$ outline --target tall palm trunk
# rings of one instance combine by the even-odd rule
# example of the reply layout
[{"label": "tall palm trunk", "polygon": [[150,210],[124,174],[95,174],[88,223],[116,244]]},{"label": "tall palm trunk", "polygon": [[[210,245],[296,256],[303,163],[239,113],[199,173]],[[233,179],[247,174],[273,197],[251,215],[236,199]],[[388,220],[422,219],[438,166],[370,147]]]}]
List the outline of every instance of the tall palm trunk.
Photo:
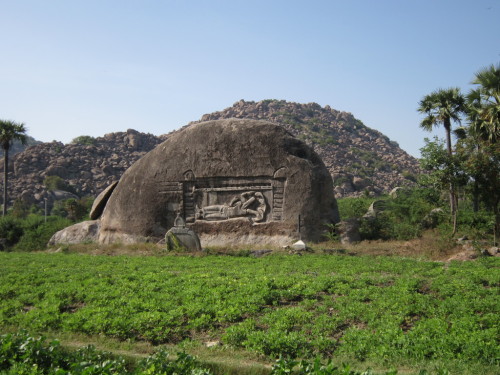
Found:
[{"label": "tall palm trunk", "polygon": [[8,157],[9,147],[3,147],[4,151],[4,184],[3,189],[4,187],[3,196],[3,217],[5,217],[7,212],[7,208],[8,190]]},{"label": "tall palm trunk", "polygon": [[[450,182],[449,191],[450,209],[452,218],[453,228],[453,236],[457,231],[457,210],[458,204],[455,189],[453,182]],[[451,122],[450,118],[445,118],[443,122],[444,123],[444,127],[446,131],[446,138],[448,155],[451,157],[453,153],[452,151],[451,134]]]}]

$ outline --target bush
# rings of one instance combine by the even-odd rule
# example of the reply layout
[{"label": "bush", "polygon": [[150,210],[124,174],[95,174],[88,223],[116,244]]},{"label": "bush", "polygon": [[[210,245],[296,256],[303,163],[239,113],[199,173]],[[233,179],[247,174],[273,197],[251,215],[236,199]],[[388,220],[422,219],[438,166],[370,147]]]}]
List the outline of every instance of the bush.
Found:
[{"label": "bush", "polygon": [[360,231],[361,239],[366,240],[375,240],[379,239],[386,240],[408,240],[419,236],[424,228],[422,224],[425,217],[430,213],[432,209],[440,206],[441,202],[440,193],[430,189],[416,188],[411,190],[405,190],[398,193],[397,197],[391,199],[387,197],[378,199],[384,203],[383,211],[377,213],[376,217],[367,218],[363,218],[374,199],[367,197],[338,199],[338,203],[340,215],[343,220],[350,218],[362,218],[360,226]]},{"label": "bush", "polygon": [[25,225],[24,233],[14,247],[14,250],[27,251],[33,251],[45,249],[50,238],[58,231],[72,224],[70,220],[58,217],[48,217],[46,222],[44,222],[44,218],[40,216],[30,218]]},{"label": "bush", "polygon": [[95,145],[96,141],[96,140],[94,137],[86,135],[82,135],[75,138],[71,141],[72,144],[85,145]]},{"label": "bush", "polygon": [[61,201],[57,201],[54,206],[51,212],[54,215],[66,218],[74,222],[83,220],[88,216],[94,200],[90,197],[85,197],[78,199],[72,198]]},{"label": "bush", "polygon": [[361,197],[359,198],[343,198],[337,200],[341,220],[352,218],[359,218],[363,216],[367,211],[369,207],[373,201],[373,198]]},{"label": "bush", "polygon": [[61,217],[65,217],[74,222],[83,220],[87,218],[90,213],[90,209],[92,208],[93,198],[91,197],[85,197],[78,199],[72,198],[59,201],[55,202],[54,206],[51,211],[52,215],[55,215]]},{"label": "bush", "polygon": [[65,191],[78,195],[76,190],[72,185],[68,184],[65,180],[58,176],[48,176],[44,179],[43,183],[47,189],[47,190],[52,191],[57,190],[61,190]]},{"label": "bush", "polygon": [[32,208],[26,201],[20,199],[16,199],[9,213],[13,216],[18,219],[22,219],[26,217],[30,212]]},{"label": "bush", "polygon": [[7,250],[12,246],[17,243],[23,234],[23,229],[21,220],[10,216],[0,218],[0,238],[3,242],[0,247],[0,250]]}]

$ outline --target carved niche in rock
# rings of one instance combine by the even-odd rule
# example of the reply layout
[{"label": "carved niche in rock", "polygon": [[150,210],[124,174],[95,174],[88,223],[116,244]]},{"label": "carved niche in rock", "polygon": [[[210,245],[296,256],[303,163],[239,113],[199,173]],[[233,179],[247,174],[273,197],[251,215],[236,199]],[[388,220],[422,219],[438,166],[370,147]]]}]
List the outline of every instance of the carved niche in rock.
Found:
[{"label": "carved niche in rock", "polygon": [[133,242],[162,237],[173,225],[178,211],[184,219],[187,226],[198,234],[203,245],[249,243],[282,245],[298,239],[297,222],[299,215],[305,224],[302,228],[302,238],[309,240],[319,240],[327,224],[337,222],[339,218],[330,174],[319,157],[311,148],[279,126],[264,121],[232,119],[194,124],[172,135],[163,143],[142,158],[125,172],[112,194],[103,213],[99,241],[103,243],[116,242]]}]

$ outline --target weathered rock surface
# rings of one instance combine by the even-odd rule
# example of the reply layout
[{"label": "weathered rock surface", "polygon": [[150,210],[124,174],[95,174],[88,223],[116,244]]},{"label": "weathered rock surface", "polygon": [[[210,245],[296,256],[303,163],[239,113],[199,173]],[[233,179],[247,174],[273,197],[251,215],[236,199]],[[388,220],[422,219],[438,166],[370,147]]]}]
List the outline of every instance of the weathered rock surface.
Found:
[{"label": "weathered rock surface", "polygon": [[251,238],[253,243],[263,243],[281,245],[298,238],[297,225],[299,214],[304,224],[302,228],[302,238],[306,240],[319,240],[327,224],[339,221],[331,176],[320,158],[309,146],[294,137],[282,127],[264,121],[229,119],[195,124],[173,134],[163,143],[142,158],[126,171],[110,197],[102,216],[99,238],[100,243],[142,241],[156,238],[173,226],[177,212],[181,212],[188,226],[199,235],[203,246],[209,245],[211,238],[224,239],[231,243],[245,243]]},{"label": "weathered rock surface", "polygon": [[65,228],[60,231],[56,232],[49,241],[48,245],[52,246],[58,244],[75,244],[87,242],[97,242],[100,222],[96,220],[92,221],[86,221],[75,224],[69,227]]},{"label": "weathered rock surface", "polygon": [[355,218],[352,218],[339,222],[336,227],[338,232],[340,236],[340,240],[342,244],[348,244],[355,243],[361,241],[359,230],[360,224],[359,219]]}]

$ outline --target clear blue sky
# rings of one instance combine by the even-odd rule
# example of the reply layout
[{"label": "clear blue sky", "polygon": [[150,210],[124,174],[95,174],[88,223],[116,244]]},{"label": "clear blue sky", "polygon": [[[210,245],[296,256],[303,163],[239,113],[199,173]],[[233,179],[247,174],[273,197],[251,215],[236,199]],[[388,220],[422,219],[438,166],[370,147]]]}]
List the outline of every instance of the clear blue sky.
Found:
[{"label": "clear blue sky", "polygon": [[500,0],[303,0],[204,0],[0,0],[0,118],[24,122],[31,136],[43,141],[59,140],[66,143],[78,135],[100,136],[129,128],[160,135],[199,119],[203,114],[224,109],[239,100],[281,99],[303,103],[313,102],[351,113],[367,125],[384,133],[417,158],[426,133],[419,129],[420,116],[416,111],[419,99],[437,88],[457,86],[468,92],[475,71],[500,61]]}]

